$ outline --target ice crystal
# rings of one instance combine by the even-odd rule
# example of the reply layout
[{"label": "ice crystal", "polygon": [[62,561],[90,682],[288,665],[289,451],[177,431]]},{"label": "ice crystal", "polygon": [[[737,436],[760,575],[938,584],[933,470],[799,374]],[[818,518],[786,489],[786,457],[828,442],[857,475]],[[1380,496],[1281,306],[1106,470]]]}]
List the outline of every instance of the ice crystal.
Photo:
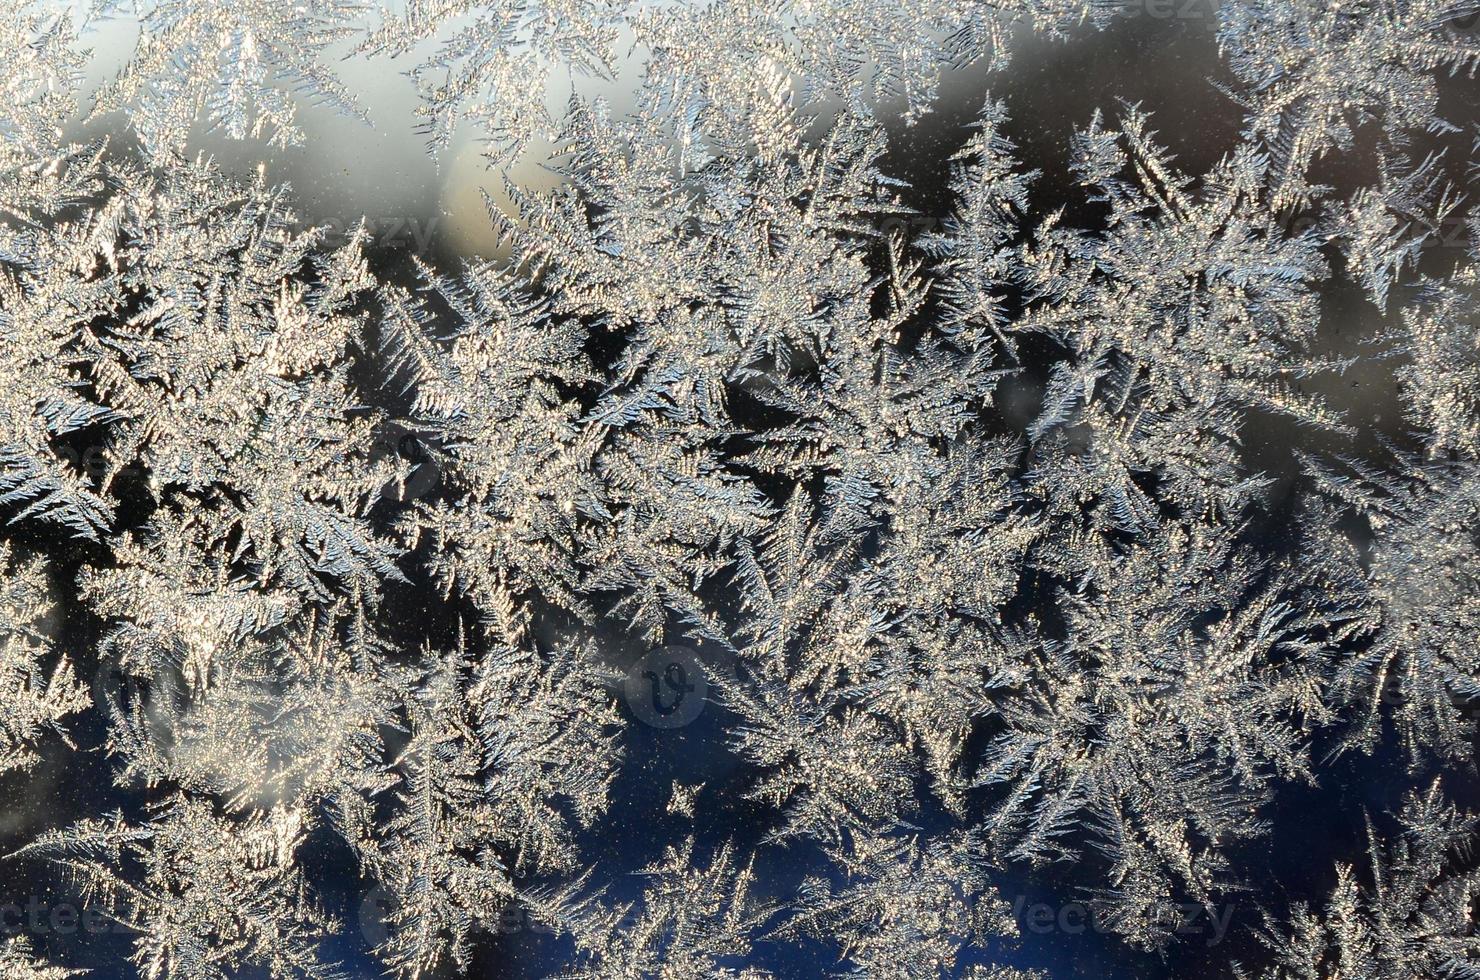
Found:
[{"label": "ice crystal", "polygon": [[19,980],[66,980],[79,975],[82,971],[70,970],[60,967],[48,966],[44,962],[33,957],[30,942],[24,937],[17,936],[7,939],[0,947],[0,967],[4,968],[6,976]]},{"label": "ice crystal", "polygon": [[749,895],[754,876],[751,867],[740,865],[731,847],[722,848],[702,866],[694,860],[694,842],[689,840],[667,850],[662,860],[637,872],[647,882],[640,903],[608,904],[589,898],[583,900],[570,895],[532,897],[531,905],[560,929],[573,935],[580,966],[567,976],[584,980],[614,980],[635,975],[665,980],[697,980],[704,977],[762,980],[771,976],[768,971],[727,965],[745,959],[758,929],[773,911]]},{"label": "ice crystal", "polygon": [[[1438,794],[1473,795],[1480,553],[1480,247],[1472,210],[1475,3],[1263,0],[1218,5],[1216,38],[1097,2],[471,0],[104,3],[86,20],[39,0],[0,0],[0,737],[6,907],[27,888],[72,894],[122,927],[126,943],[6,938],[0,973],[33,980],[131,968],[147,980],[467,976],[492,963],[565,977],[1043,977],[1018,961],[1077,969],[1017,921],[1029,893],[1077,902],[1127,971],[1303,979],[1475,975],[1473,822]],[[496,255],[455,255],[446,241],[408,256],[362,221],[317,228],[282,173],[334,184],[304,153],[323,107],[361,115],[353,78],[403,71],[413,111],[377,122],[438,152],[481,140]],[[1212,79],[1196,109],[1067,83],[1024,97],[1041,44],[1113,45],[1198,50]],[[1308,804],[1330,820],[1352,798],[1371,804],[1370,874],[1334,833],[1335,878],[1286,884],[1264,862]],[[1237,901],[1244,931],[1265,904],[1263,938],[1188,966],[1187,914],[1223,915]],[[1048,121],[1039,99],[1078,99],[1071,125]],[[88,45],[124,39],[117,71]],[[1319,911],[1278,896],[1330,890]]]},{"label": "ice crystal", "polygon": [[58,729],[66,717],[90,706],[91,700],[85,688],[79,684],[67,656],[51,657],[51,646],[56,627],[50,577],[39,558],[24,564],[16,562],[8,546],[0,546],[0,634],[0,710],[4,710],[0,727],[0,771],[29,767],[39,761],[35,743],[46,729]]},{"label": "ice crystal", "polygon": [[[214,980],[228,976],[245,964],[260,966],[275,979],[308,978],[327,980],[339,973],[322,959],[318,946],[325,932],[334,930],[336,924],[307,902],[296,857],[304,832],[302,812],[278,807],[234,822],[214,815],[210,802],[179,796],[165,802],[159,813],[146,825],[129,825],[118,815],[49,833],[20,853],[41,854],[65,865],[119,922],[137,931],[132,960],[145,980]],[[142,877],[132,880],[117,865],[125,855],[142,866]]]},{"label": "ice crystal", "polygon": [[1474,819],[1445,801],[1436,782],[1428,791],[1411,795],[1397,816],[1398,833],[1385,841],[1368,824],[1369,850],[1367,867],[1339,866],[1336,884],[1321,910],[1297,905],[1284,929],[1277,922],[1266,940],[1276,954],[1277,965],[1263,975],[1272,980],[1309,980],[1339,976],[1359,976],[1380,979],[1417,976],[1469,976],[1480,966],[1480,942],[1474,935],[1472,908],[1480,882],[1466,861],[1474,831]]},{"label": "ice crystal", "polygon": [[360,30],[370,7],[359,0],[317,0],[307,3],[283,4],[265,0],[244,3],[204,4],[174,0],[103,0],[97,7],[102,15],[127,15],[137,23],[138,39],[123,69],[99,91],[91,109],[96,114],[124,111],[150,154],[160,158],[182,152],[199,126],[220,130],[233,139],[265,139],[269,145],[295,145],[305,140],[298,118],[300,92],[347,112],[358,112],[353,95],[325,62],[327,50]]}]

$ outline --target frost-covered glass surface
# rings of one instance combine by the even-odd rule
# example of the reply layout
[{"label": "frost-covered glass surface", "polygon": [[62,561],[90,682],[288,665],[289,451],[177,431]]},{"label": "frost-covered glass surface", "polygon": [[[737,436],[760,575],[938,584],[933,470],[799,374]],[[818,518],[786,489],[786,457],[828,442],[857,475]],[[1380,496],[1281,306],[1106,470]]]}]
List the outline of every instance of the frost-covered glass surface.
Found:
[{"label": "frost-covered glass surface", "polygon": [[528,977],[1389,980],[1480,977],[1480,789],[1474,751],[1480,706],[1480,10],[1474,0],[1013,0],[998,4],[936,0],[408,0],[382,7],[369,0],[0,0],[0,980],[316,980]]}]

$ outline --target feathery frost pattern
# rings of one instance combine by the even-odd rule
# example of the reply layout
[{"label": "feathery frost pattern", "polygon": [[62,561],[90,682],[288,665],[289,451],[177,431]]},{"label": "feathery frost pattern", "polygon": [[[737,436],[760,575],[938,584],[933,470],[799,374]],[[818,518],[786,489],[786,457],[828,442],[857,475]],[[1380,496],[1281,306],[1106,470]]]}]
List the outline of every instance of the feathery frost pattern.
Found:
[{"label": "feathery frost pattern", "polygon": [[[1340,980],[1480,977],[1477,733],[1480,701],[1480,102],[1480,5],[1471,2],[1250,0],[1214,4],[1033,0],[987,5],[925,0],[459,0],[240,2],[0,0],[0,800],[0,977],[138,976],[144,980],[429,980],[480,976],[1043,980],[1095,976]],[[493,247],[400,248],[363,218],[334,230],[313,217],[318,130],[331,115],[418,144],[449,177],[472,146]],[[1135,79],[1033,81],[1056,58],[1163,44],[1198,67],[1200,91],[1158,101]],[[402,86],[400,119],[360,88],[371,75]],[[88,929],[56,927],[61,901]]]}]

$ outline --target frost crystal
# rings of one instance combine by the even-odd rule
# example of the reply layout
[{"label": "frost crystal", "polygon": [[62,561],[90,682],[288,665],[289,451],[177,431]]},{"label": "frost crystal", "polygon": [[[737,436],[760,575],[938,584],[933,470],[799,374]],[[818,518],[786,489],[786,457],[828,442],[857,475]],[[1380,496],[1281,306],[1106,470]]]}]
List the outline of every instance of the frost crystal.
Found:
[{"label": "frost crystal", "polygon": [[[0,946],[5,980],[134,975],[150,980],[445,978],[486,974],[623,978],[1236,976],[1280,980],[1479,976],[1473,806],[1480,685],[1480,223],[1474,209],[1480,5],[1472,2],[1252,0],[1211,6],[1069,0],[966,4],[921,0],[504,0],[102,1],[84,18],[49,0],[0,0],[0,912],[76,902],[117,936],[46,933],[27,921]],[[369,121],[384,138],[426,143],[444,211],[482,190],[490,248],[438,235],[409,251],[366,216],[320,213],[354,190],[317,144],[327,109]],[[410,171],[381,175],[385,208],[419,208]],[[1341,832],[1356,800],[1372,811],[1365,843]],[[1188,64],[1211,84],[1161,97]],[[459,169],[472,140],[484,177]]]}]

